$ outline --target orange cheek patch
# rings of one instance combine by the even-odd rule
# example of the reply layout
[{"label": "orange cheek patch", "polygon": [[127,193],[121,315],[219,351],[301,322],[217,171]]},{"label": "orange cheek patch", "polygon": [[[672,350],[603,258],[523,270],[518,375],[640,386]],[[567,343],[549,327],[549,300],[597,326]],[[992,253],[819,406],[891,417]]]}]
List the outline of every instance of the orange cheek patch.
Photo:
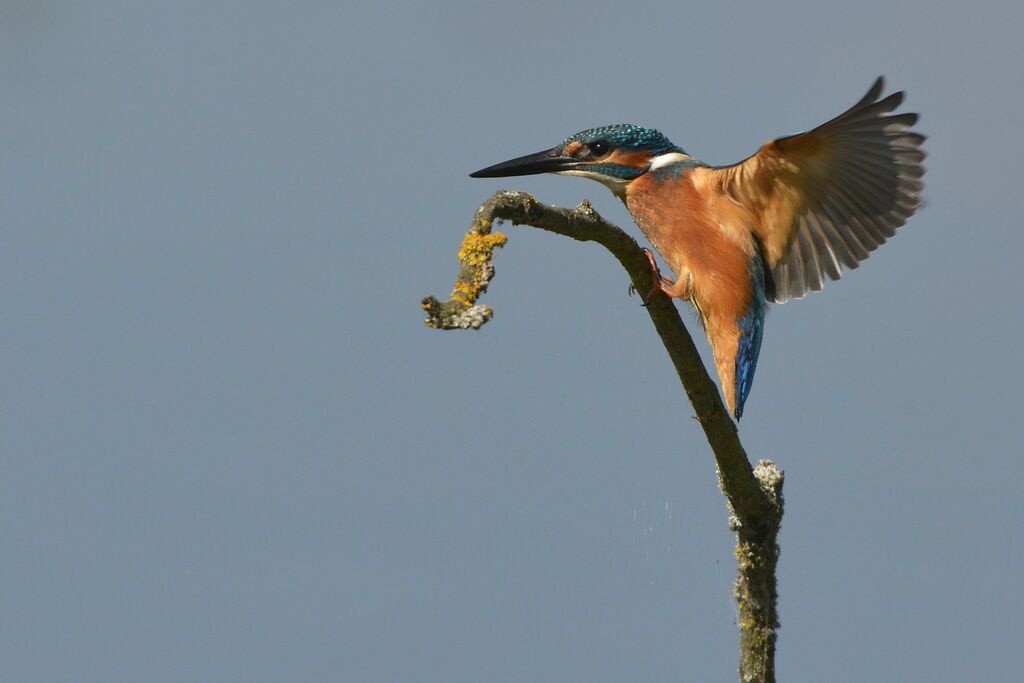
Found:
[{"label": "orange cheek patch", "polygon": [[582,150],[584,146],[580,141],[573,141],[566,145],[562,152],[566,156],[574,156]]},{"label": "orange cheek patch", "polygon": [[606,158],[601,160],[604,163],[611,163],[634,168],[642,168],[648,165],[650,157],[649,153],[642,151],[620,151],[616,150]]}]

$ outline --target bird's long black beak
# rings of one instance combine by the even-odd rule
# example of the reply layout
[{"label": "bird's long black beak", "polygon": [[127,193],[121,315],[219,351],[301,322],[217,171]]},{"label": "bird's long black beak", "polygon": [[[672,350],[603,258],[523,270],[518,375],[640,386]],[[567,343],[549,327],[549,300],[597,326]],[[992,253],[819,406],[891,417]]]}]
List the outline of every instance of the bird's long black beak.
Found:
[{"label": "bird's long black beak", "polygon": [[547,173],[571,169],[580,164],[578,160],[561,154],[561,148],[557,147],[551,149],[517,158],[487,167],[470,174],[472,178],[486,178],[518,176]]}]

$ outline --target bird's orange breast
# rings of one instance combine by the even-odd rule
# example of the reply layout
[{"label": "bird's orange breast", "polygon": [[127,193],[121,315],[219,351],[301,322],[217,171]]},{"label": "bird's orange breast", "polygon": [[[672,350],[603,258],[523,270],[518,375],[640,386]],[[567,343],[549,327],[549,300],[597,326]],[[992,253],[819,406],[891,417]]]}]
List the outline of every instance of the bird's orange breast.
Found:
[{"label": "bird's orange breast", "polygon": [[697,185],[685,174],[667,174],[648,173],[629,184],[625,196],[626,205],[643,232],[676,274],[682,278],[692,274],[692,301],[697,309],[712,347],[723,391],[730,410],[735,410],[737,403],[736,362],[742,331],[739,323],[747,314],[754,300],[750,268],[751,258],[758,258],[751,232],[745,227],[747,218],[739,213],[736,206],[707,186]]},{"label": "bird's orange breast", "polygon": [[729,214],[730,207],[721,205],[721,199],[707,188],[699,187],[684,173],[675,178],[668,174],[648,173],[633,181],[626,190],[625,203],[644,234],[677,275],[690,271],[693,277],[695,303],[705,316],[712,313],[729,314],[738,318],[748,308],[752,294],[748,262],[753,255],[754,245],[750,232],[744,228],[740,218]]}]

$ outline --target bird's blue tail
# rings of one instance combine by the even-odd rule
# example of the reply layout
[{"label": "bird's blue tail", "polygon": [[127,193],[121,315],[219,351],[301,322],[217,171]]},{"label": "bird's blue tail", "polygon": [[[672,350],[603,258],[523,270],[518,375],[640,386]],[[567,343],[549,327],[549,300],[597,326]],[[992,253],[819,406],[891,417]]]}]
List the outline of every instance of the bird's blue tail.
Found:
[{"label": "bird's blue tail", "polygon": [[744,405],[750,391],[761,346],[766,306],[765,289],[765,274],[763,262],[760,255],[755,255],[750,264],[750,275],[753,292],[753,298],[745,315],[739,320],[740,336],[736,359],[735,409],[734,416],[738,420],[742,417]]}]

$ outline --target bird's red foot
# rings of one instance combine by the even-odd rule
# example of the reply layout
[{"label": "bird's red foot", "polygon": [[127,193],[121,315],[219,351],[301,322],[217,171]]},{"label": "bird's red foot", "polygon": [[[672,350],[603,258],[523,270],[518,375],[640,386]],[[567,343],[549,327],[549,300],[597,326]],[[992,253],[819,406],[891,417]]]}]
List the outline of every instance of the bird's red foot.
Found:
[{"label": "bird's red foot", "polygon": [[686,285],[682,287],[676,282],[662,276],[658,264],[652,252],[648,249],[644,248],[644,252],[648,260],[650,266],[652,277],[652,286],[644,298],[644,306],[649,305],[654,298],[659,292],[664,294],[671,299],[677,297],[685,299],[689,299],[689,294],[692,284],[692,276],[688,271]]}]

